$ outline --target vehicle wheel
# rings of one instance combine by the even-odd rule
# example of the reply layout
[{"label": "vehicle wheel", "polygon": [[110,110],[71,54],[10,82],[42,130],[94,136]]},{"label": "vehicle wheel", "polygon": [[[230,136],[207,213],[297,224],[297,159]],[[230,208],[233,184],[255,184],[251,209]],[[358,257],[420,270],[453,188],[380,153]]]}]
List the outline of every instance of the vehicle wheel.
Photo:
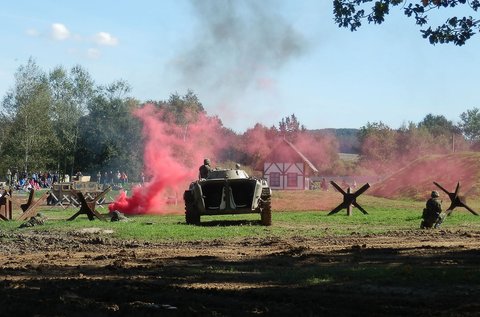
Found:
[{"label": "vehicle wheel", "polygon": [[194,199],[192,192],[188,191],[184,191],[185,211],[185,215],[186,223],[189,224],[199,224],[200,222],[200,214],[195,210]]},{"label": "vehicle wheel", "polygon": [[270,196],[262,198],[261,218],[261,221],[262,225],[266,226],[270,226],[272,224],[271,213],[271,197]]}]

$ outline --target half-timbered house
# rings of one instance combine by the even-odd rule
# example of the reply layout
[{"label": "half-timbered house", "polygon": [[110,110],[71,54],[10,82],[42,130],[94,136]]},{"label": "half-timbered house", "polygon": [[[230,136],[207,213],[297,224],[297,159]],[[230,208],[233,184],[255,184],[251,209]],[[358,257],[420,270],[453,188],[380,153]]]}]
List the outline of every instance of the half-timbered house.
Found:
[{"label": "half-timbered house", "polygon": [[310,178],[313,174],[318,172],[317,168],[289,141],[284,139],[277,144],[266,158],[263,165],[263,175],[267,180],[271,189],[305,190],[310,188]]}]

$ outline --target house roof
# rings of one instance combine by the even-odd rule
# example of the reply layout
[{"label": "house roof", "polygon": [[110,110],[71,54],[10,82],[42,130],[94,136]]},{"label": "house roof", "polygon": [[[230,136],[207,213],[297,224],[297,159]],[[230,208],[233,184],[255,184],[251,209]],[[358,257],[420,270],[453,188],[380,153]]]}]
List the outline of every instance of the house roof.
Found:
[{"label": "house roof", "polygon": [[[302,153],[290,142],[283,138],[282,141],[276,145],[270,153],[266,158],[265,161],[269,160],[273,162],[274,161],[278,162],[278,160],[287,159],[291,160],[300,159],[306,164],[308,165],[310,169],[314,172],[318,172],[318,170],[308,158]],[[281,150],[286,147],[288,151]]]}]

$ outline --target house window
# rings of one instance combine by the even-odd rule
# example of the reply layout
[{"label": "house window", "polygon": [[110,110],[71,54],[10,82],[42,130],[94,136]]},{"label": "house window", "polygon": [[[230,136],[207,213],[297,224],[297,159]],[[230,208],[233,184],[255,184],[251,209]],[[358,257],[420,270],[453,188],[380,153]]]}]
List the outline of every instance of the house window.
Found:
[{"label": "house window", "polygon": [[295,173],[287,173],[287,187],[297,187],[298,185],[298,181],[297,174]]},{"label": "house window", "polygon": [[275,187],[280,187],[280,173],[276,172],[272,172],[274,173],[270,173],[270,186]]}]

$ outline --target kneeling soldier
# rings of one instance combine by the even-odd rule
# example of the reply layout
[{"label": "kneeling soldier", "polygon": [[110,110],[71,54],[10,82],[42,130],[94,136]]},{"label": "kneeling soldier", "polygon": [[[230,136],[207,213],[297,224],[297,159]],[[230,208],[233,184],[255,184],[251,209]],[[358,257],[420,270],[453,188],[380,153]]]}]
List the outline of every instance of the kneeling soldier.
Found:
[{"label": "kneeling soldier", "polygon": [[426,202],[426,207],[423,211],[422,217],[423,219],[420,226],[422,229],[429,228],[438,228],[443,221],[444,216],[446,216],[442,212],[442,202],[439,197],[439,193],[436,191],[432,191],[430,199]]}]

